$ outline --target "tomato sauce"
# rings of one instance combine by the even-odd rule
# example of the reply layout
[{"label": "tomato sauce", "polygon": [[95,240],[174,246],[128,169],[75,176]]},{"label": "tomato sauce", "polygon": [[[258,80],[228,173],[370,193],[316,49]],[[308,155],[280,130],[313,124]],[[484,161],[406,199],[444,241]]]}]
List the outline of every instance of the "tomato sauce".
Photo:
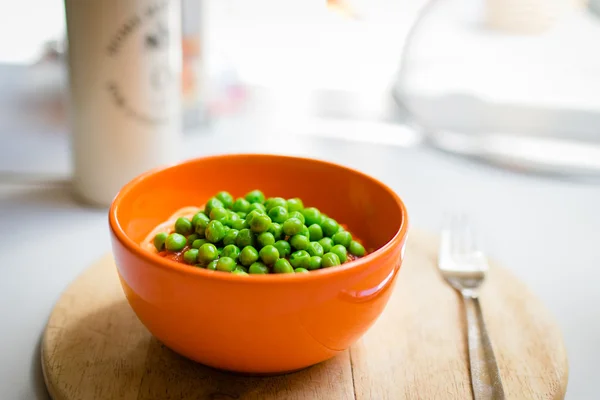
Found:
[{"label": "tomato sauce", "polygon": [[186,245],[182,251],[178,252],[171,252],[164,250],[158,253],[158,255],[167,259],[178,262],[184,263],[183,255],[186,251],[190,249],[191,247]]}]

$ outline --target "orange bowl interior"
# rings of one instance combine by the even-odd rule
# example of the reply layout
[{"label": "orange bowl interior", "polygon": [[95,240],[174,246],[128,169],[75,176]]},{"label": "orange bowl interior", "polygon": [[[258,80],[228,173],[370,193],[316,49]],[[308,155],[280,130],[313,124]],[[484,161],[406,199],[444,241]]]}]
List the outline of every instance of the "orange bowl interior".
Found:
[{"label": "orange bowl interior", "polygon": [[[375,320],[385,305],[400,266],[407,229],[407,211],[398,196],[381,182],[354,170],[318,160],[270,155],[246,155],[242,154],[202,158],[147,173],[127,184],[115,198],[109,214],[115,259],[127,299],[140,319],[156,337],[174,350],[197,361],[219,368],[252,373],[276,373],[305,367],[333,356],[346,348],[362,335]],[[352,263],[300,275],[237,276],[178,264],[142,250],[138,245],[148,232],[179,208],[192,205],[200,206],[219,191],[226,190],[237,198],[254,189],[261,189],[267,197],[301,198],[306,206],[316,207],[341,223],[374,252]],[[281,335],[260,346],[269,333],[277,332]],[[249,332],[241,339],[234,335],[235,330]],[[294,340],[286,340],[285,333],[293,336]],[[207,325],[212,332],[208,341]]]}]

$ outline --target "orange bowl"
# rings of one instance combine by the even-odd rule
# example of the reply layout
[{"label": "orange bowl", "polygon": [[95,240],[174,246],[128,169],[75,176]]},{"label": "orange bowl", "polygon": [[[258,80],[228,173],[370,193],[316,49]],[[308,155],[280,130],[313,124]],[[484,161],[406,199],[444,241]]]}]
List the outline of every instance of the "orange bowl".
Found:
[{"label": "orange bowl", "polygon": [[[140,320],[155,337],[177,353],[203,364],[220,369],[253,374],[276,374],[301,369],[328,359],[345,350],[361,337],[376,320],[388,301],[403,259],[408,220],[404,203],[390,188],[372,177],[346,167],[311,159],[273,155],[241,154],[200,158],[145,173],[125,185],[115,198],[108,213],[113,251],[121,283],[130,305]],[[199,206],[219,191],[226,190],[237,198],[258,187],[268,197],[300,197],[306,206],[314,206],[343,224],[369,248],[377,249],[363,258],[338,266],[302,274],[238,275],[192,267],[169,260],[142,249],[139,244],[154,227],[165,220],[177,209],[191,205]]]}]

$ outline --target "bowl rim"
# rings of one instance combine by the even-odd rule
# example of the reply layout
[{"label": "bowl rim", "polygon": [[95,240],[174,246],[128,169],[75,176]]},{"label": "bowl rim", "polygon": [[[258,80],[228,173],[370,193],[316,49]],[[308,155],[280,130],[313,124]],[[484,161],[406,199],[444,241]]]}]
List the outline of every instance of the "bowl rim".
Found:
[{"label": "bowl rim", "polygon": [[[279,282],[277,283],[321,280],[325,279],[331,275],[345,274],[366,268],[371,261],[391,252],[394,247],[406,239],[409,224],[406,206],[400,197],[389,186],[372,176],[347,166],[315,158],[299,156],[257,153],[228,153],[190,158],[170,165],[154,168],[142,173],[125,184],[115,196],[110,206],[108,214],[109,226],[113,235],[123,246],[143,260],[147,261],[151,264],[174,272],[213,280],[256,284],[260,282]],[[167,170],[173,169],[203,161],[214,159],[238,158],[241,157],[278,158],[294,159],[299,161],[316,163],[342,169],[362,177],[373,182],[383,188],[394,200],[400,209],[401,215],[401,222],[399,228],[391,239],[378,249],[363,257],[339,266],[311,271],[307,274],[288,274],[240,275],[207,270],[203,268],[194,268],[147,251],[126,234],[117,217],[117,213],[122,200],[138,183],[152,176]]]}]

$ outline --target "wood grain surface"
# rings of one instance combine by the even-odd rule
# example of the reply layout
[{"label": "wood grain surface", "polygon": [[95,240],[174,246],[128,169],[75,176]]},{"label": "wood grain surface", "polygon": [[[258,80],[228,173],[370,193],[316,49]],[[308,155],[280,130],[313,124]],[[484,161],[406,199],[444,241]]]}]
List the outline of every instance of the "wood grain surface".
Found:
[{"label": "wood grain surface", "polygon": [[[463,309],[458,295],[444,283],[435,267],[437,243],[435,236],[413,230],[408,241],[405,262],[389,305],[371,330],[350,349],[333,359],[293,374],[271,377],[247,377],[214,370],[192,362],[174,353],[153,338],[138,320],[128,305],[121,289],[111,255],[107,255],[88,269],[71,284],[56,304],[48,323],[42,343],[42,365],[48,389],[54,400],[137,399],[198,399],[221,400],[232,399],[461,399],[471,398]],[[481,301],[508,398],[513,399],[560,399],[564,397],[568,378],[568,362],[560,330],[541,302],[505,269],[493,265],[483,291]]]}]

